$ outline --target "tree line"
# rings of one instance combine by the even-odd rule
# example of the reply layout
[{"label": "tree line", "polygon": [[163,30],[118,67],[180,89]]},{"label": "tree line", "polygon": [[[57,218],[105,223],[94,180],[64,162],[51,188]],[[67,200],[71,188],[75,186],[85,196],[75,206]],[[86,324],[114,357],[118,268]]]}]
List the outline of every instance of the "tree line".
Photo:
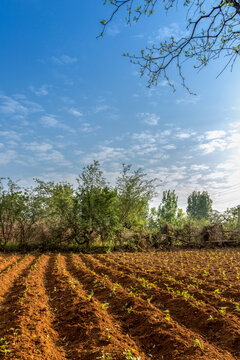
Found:
[{"label": "tree line", "polygon": [[178,206],[178,198],[174,191],[167,190],[163,192],[162,201],[158,208],[150,208],[150,202],[156,194],[157,185],[155,179],[149,179],[140,167],[136,172],[132,170],[131,165],[123,165],[122,170],[113,187],[106,180],[97,160],[83,168],[82,172],[77,178],[77,188],[67,182],[42,181],[34,178],[34,186],[26,188],[21,187],[15,182],[9,178],[0,178],[0,251],[12,246],[18,249],[55,249],[64,247],[91,248],[94,244],[114,246],[130,240],[126,240],[125,235],[137,233],[158,233],[166,223],[176,227],[183,227],[191,222],[199,224],[214,221],[220,222],[229,227],[234,228],[237,223],[237,209],[229,209],[222,214],[212,210],[212,200],[207,192],[193,192],[188,198],[187,215]]}]

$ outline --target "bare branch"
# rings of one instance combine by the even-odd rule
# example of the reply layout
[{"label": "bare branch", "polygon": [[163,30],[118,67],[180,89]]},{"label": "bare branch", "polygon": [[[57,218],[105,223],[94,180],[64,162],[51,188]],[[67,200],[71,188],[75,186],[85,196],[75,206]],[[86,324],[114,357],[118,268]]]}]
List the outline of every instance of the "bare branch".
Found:
[{"label": "bare branch", "polygon": [[[139,67],[141,76],[147,76],[148,80],[148,86],[157,85],[159,78],[163,77],[167,80],[170,86],[174,88],[173,83],[169,80],[168,71],[173,62],[177,67],[183,86],[190,92],[182,72],[182,65],[191,58],[194,62],[194,68],[200,70],[206,66],[210,61],[218,59],[222,55],[229,58],[220,74],[228,67],[232,69],[240,54],[240,0],[222,0],[215,6],[210,7],[208,3],[204,0],[185,0],[184,6],[187,6],[187,20],[186,29],[188,32],[180,39],[176,39],[172,36],[169,40],[166,40],[140,51],[139,55],[129,55],[129,53],[123,54],[129,58],[131,62]],[[138,21],[142,15],[151,15],[158,0],[124,0],[120,1],[116,0],[104,0],[104,3],[114,7],[114,10],[108,20],[102,20],[103,30],[99,36],[103,36],[105,29],[121,9],[125,9],[127,15],[125,18],[128,25],[133,21]],[[165,10],[169,11],[172,7],[177,5],[177,0],[163,0]]]}]

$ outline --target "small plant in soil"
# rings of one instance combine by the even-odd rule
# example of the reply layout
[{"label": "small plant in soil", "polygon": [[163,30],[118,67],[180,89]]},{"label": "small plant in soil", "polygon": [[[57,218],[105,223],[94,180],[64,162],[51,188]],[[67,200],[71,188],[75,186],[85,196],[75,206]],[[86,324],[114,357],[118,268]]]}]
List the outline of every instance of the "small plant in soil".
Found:
[{"label": "small plant in soil", "polygon": [[6,339],[5,337],[1,338],[0,339],[0,354],[3,354],[5,356],[11,351],[7,349],[7,347],[9,343]]},{"label": "small plant in soil", "polygon": [[221,307],[219,310],[219,312],[223,315],[227,314],[226,313],[227,307]]},{"label": "small plant in soil", "polygon": [[96,359],[100,360],[104,360],[102,359],[108,360],[112,360],[112,356],[104,351],[103,349],[101,352],[101,356],[100,356]]},{"label": "small plant in soil", "polygon": [[93,289],[88,297],[89,301],[91,301],[94,294],[94,293]]},{"label": "small plant in soil", "polygon": [[200,341],[199,339],[195,339],[194,342],[194,347],[197,347],[201,349],[202,350],[204,350],[204,346]]},{"label": "small plant in soil", "polygon": [[169,323],[171,320],[170,314],[169,310],[165,310],[164,313],[166,314],[165,318]]},{"label": "small plant in soil", "polygon": [[139,356],[137,357],[133,354],[135,354],[136,350],[132,349],[127,349],[129,350],[125,350],[123,354],[126,356],[126,360],[141,360],[141,357]]}]

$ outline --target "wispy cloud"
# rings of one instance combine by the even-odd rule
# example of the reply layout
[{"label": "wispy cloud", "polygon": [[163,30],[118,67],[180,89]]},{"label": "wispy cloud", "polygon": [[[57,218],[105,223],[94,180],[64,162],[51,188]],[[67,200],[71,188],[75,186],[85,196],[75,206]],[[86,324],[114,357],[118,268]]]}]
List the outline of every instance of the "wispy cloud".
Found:
[{"label": "wispy cloud", "polygon": [[21,134],[20,134],[15,131],[10,130],[6,131],[0,131],[0,137],[2,137],[6,138],[7,141],[13,141],[11,140],[18,141],[21,139]]},{"label": "wispy cloud", "polygon": [[181,131],[179,132],[174,136],[177,136],[175,137],[181,140],[184,140],[189,138],[197,134],[196,133],[196,132],[189,130],[185,131]]},{"label": "wispy cloud", "polygon": [[46,152],[50,150],[52,150],[53,146],[51,144],[47,143],[43,142],[45,143],[30,142],[32,143],[26,143],[24,147],[28,150],[35,152],[37,151],[38,152]]},{"label": "wispy cloud", "polygon": [[77,109],[75,108],[71,108],[67,110],[69,111],[68,112],[72,115],[76,116],[77,117],[82,117],[83,115],[83,113]]},{"label": "wispy cloud", "polygon": [[81,124],[81,126],[80,131],[86,134],[88,133],[92,133],[101,128],[101,127],[97,125],[93,125],[89,123],[85,122]]},{"label": "wispy cloud", "polygon": [[77,58],[68,56],[69,55],[62,55],[60,56],[52,56],[51,59],[52,62],[58,65],[67,65],[76,63],[78,60]]},{"label": "wispy cloud", "polygon": [[43,110],[42,106],[34,102],[28,100],[25,96],[19,97],[19,95],[14,96],[10,97],[11,96],[0,95],[0,112],[6,114],[4,115],[17,116],[25,116],[29,114],[30,113],[42,112]]},{"label": "wispy cloud", "polygon": [[59,121],[57,120],[55,115],[45,115],[41,117],[41,122],[44,126],[51,127],[59,127]]},{"label": "wispy cloud", "polygon": [[20,102],[8,96],[2,95],[0,95],[0,99],[1,103],[0,108],[0,112],[4,113],[5,114],[12,114],[12,115],[16,113],[27,113],[28,111],[27,107],[23,106]]},{"label": "wispy cloud", "polygon": [[152,35],[149,39],[150,44],[151,43],[156,42],[160,42],[165,39],[168,38],[172,37],[177,41],[181,39],[183,37],[187,36],[188,32],[189,31],[183,30],[182,30],[178,24],[174,22],[175,23],[172,23],[168,26],[161,27],[155,32]]},{"label": "wispy cloud", "polygon": [[198,164],[194,164],[190,166],[191,170],[196,171],[204,171],[209,169],[209,166],[203,164],[197,165]]},{"label": "wispy cloud", "polygon": [[37,162],[49,162],[53,164],[55,167],[55,165],[60,166],[71,166],[71,163],[65,159],[64,155],[59,151],[54,149],[52,144],[45,142],[39,142],[33,141],[35,142],[27,143],[23,144],[23,147],[27,150],[31,152],[31,156],[28,160],[31,164]]},{"label": "wispy cloud", "polygon": [[110,106],[106,104],[101,104],[99,105],[94,108],[94,112],[97,113],[109,110],[110,108],[111,110],[111,106]]},{"label": "wispy cloud", "polygon": [[39,88],[34,88],[36,87],[32,86],[29,87],[32,92],[37,96],[44,96],[48,95],[50,86],[46,84],[43,85]]},{"label": "wispy cloud", "polygon": [[0,164],[2,165],[6,165],[11,162],[17,158],[17,152],[13,150],[8,150],[1,152],[0,150]]},{"label": "wispy cloud", "polygon": [[119,34],[120,34],[120,31],[119,26],[115,25],[117,24],[114,24],[110,25],[107,29],[107,34],[113,37],[114,37]]},{"label": "wispy cloud", "polygon": [[122,161],[128,161],[128,157],[126,156],[125,149],[123,148],[117,148],[104,146],[100,145],[97,152],[90,153],[90,154],[85,157],[84,158],[84,163],[89,163],[95,159],[103,163],[108,162],[117,161],[115,160]]},{"label": "wispy cloud", "polygon": [[66,131],[74,133],[75,131],[69,126],[62,123],[58,120],[56,115],[48,114],[46,115],[45,115],[40,118],[40,122],[46,127],[62,129],[62,130],[66,130]]},{"label": "wispy cloud", "polygon": [[200,144],[198,147],[201,151],[202,149],[204,154],[209,154],[213,152],[218,149],[219,150],[225,150],[227,145],[226,141],[222,139],[216,139],[206,143]]},{"label": "wispy cloud", "polygon": [[222,130],[217,130],[213,131],[207,131],[205,134],[207,140],[218,139],[218,138],[222,138],[226,136],[226,132]]},{"label": "wispy cloud", "polygon": [[200,101],[200,96],[193,95],[189,95],[189,96],[182,98],[176,99],[176,103],[177,105],[182,104],[195,104]]},{"label": "wispy cloud", "polygon": [[151,113],[139,113],[137,114],[138,118],[142,119],[143,122],[148,125],[153,126],[157,126],[160,119],[160,118],[157,114]]},{"label": "wispy cloud", "polygon": [[205,132],[202,136],[199,137],[199,141],[201,142],[197,147],[197,149],[199,149],[203,150],[204,154],[208,154],[212,153],[217,150],[230,150],[236,148],[237,150],[239,149],[240,139],[240,130],[236,127],[227,131],[223,130],[217,130],[209,131]]}]

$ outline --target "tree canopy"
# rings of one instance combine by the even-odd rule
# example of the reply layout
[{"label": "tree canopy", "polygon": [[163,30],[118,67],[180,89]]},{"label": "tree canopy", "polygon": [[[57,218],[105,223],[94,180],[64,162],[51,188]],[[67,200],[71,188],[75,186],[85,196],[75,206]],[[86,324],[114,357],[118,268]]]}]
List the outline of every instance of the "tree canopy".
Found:
[{"label": "tree canopy", "polygon": [[187,211],[188,215],[192,217],[194,219],[209,219],[212,212],[212,201],[209,195],[206,191],[201,192],[199,191],[194,191],[188,198],[187,203],[188,203],[187,207]]},{"label": "tree canopy", "polygon": [[[172,36],[167,40],[140,50],[138,55],[126,53],[124,55],[128,57],[132,63],[136,64],[139,68],[141,76],[146,75],[148,79],[148,86],[157,85],[159,78],[165,78],[174,89],[174,84],[169,77],[169,70],[172,65],[177,66],[180,78],[184,87],[190,91],[186,84],[182,69],[183,63],[189,59],[193,59],[195,68],[199,70],[203,68],[211,61],[223,56],[227,59],[222,71],[229,65],[231,69],[240,55],[240,0],[223,0],[210,2],[205,0],[185,0],[181,5],[186,8],[186,30],[181,38]],[[111,21],[123,10],[127,24],[134,22],[138,22],[143,15],[152,16],[158,2],[163,4],[163,10],[168,12],[172,7],[181,6],[177,0],[103,0],[103,5],[109,5],[111,13],[109,17],[101,20],[102,28],[100,36],[103,36],[106,28]]]}]

